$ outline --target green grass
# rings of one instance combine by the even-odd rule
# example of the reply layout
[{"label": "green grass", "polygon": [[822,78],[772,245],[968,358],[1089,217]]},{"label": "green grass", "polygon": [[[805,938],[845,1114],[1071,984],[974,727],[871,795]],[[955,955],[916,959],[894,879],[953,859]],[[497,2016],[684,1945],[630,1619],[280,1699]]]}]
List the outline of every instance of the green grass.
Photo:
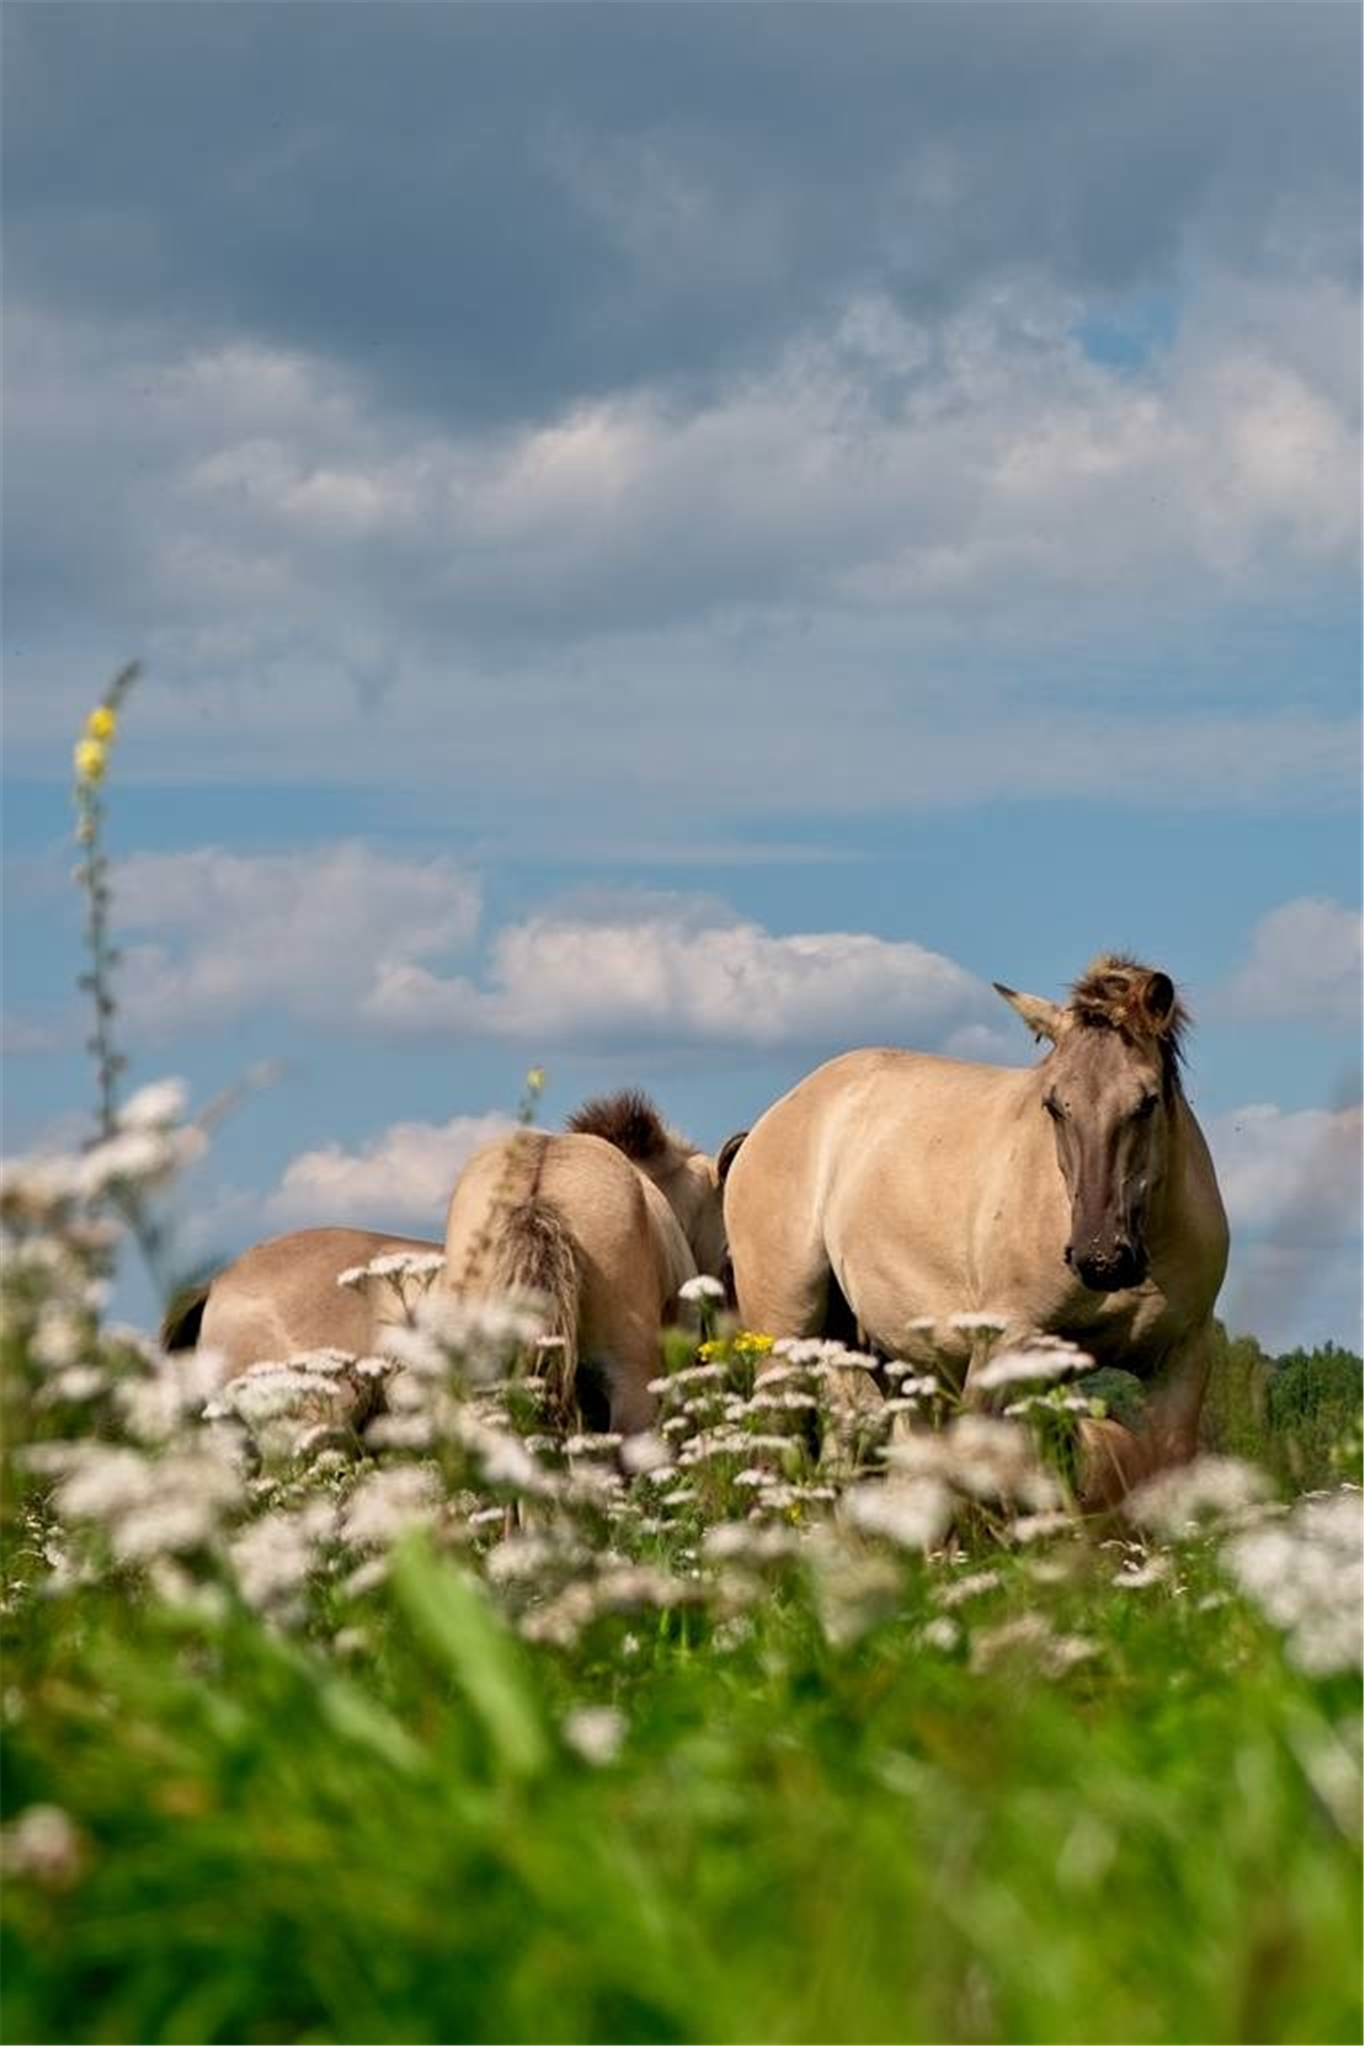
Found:
[{"label": "green grass", "polygon": [[[18,2040],[1342,2040],[1360,2033],[1358,1828],[1333,1784],[1350,1759],[1339,1729],[1358,1704],[1353,1680],[1309,1681],[1288,1668],[1277,1636],[1237,1599],[1201,1606],[1215,1579],[1204,1557],[1187,1558],[1181,1586],[1115,1591],[1113,1550],[1086,1548],[1067,1582],[1040,1587],[1017,1556],[995,1564],[1002,1581],[955,1609],[963,1639],[948,1652],[922,1643],[937,1580],[927,1565],[909,1570],[901,1610],[838,1650],[827,1641],[800,1573],[771,1588],[741,1640],[676,1618],[632,1650],[616,1620],[571,1656],[520,1644],[455,1567],[408,1543],[378,1608],[376,1648],[355,1667],[276,1637],[240,1609],[210,1624],[115,1602],[103,1588],[30,1616],[6,1671],[6,1810],[58,1801],[86,1836],[82,1870],[70,1886],[9,1885],[4,1954],[5,2037]],[[972,1669],[968,1643],[1038,1606],[1096,1652],[1050,1680],[1023,1653]],[[615,1762],[591,1768],[559,1736],[563,1713],[586,1698],[618,1706],[627,1730]]]}]

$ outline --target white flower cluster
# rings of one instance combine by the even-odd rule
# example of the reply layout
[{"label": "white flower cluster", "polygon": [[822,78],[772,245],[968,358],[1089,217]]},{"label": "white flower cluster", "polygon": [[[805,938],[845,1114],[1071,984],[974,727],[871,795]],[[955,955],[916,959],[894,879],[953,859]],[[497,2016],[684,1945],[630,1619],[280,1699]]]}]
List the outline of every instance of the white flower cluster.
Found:
[{"label": "white flower cluster", "polygon": [[1235,1535],[1222,1548],[1223,1563],[1240,1588],[1285,1635],[1288,1655],[1303,1671],[1317,1677],[1364,1668],[1364,1517],[1359,1490],[1348,1486],[1336,1494],[1304,1496],[1283,1518],[1270,1519]]}]

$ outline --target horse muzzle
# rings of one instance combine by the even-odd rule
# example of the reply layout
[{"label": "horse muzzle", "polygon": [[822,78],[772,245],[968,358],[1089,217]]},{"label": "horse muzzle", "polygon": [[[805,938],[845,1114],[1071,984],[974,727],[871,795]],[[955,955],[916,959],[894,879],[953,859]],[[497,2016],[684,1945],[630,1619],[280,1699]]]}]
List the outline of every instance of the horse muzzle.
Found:
[{"label": "horse muzzle", "polygon": [[1069,1244],[1064,1254],[1065,1261],[1087,1289],[1097,1292],[1114,1292],[1139,1285],[1147,1274],[1147,1258],[1142,1248],[1124,1240],[1107,1249],[1091,1247],[1080,1253]]}]

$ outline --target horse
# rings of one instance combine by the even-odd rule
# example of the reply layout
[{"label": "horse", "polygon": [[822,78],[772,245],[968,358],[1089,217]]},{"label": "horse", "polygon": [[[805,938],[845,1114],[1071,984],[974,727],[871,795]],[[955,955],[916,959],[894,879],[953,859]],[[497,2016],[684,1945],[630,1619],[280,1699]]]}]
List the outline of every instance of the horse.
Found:
[{"label": "horse", "polygon": [[523,1130],[490,1142],[471,1158],[454,1186],[447,1217],[443,1288],[469,1298],[530,1289],[548,1301],[547,1335],[559,1346],[552,1376],[553,1403],[566,1415],[578,1407],[624,1435],[648,1428],[658,1407],[648,1383],[660,1374],[660,1332],[680,1311],[682,1286],[700,1273],[719,1278],[725,1262],[721,1187],[716,1161],[665,1126],[647,1096],[629,1091],[590,1101],[572,1115],[562,1134]]},{"label": "horse", "polygon": [[325,1347],[359,1355],[383,1350],[385,1328],[406,1318],[396,1280],[381,1276],[352,1291],[337,1284],[343,1271],[393,1253],[432,1253],[445,1259],[432,1290],[474,1297],[525,1289],[548,1298],[548,1332],[560,1346],[555,1388],[565,1413],[574,1403],[578,1361],[592,1366],[580,1390],[589,1404],[602,1381],[593,1416],[626,1433],[646,1427],[657,1406],[647,1381],[658,1374],[660,1330],[678,1314],[680,1287],[700,1272],[719,1277],[726,1260],[717,1162],[665,1125],[648,1096],[628,1090],[584,1103],[561,1134],[520,1129],[485,1145],[468,1160],[450,1196],[445,1242],[341,1228],[294,1231],[258,1244],[173,1304],[161,1326],[161,1346],[169,1351],[201,1345],[221,1355],[225,1380],[254,1364]]},{"label": "horse", "polygon": [[357,1357],[382,1351],[385,1327],[406,1321],[402,1294],[394,1277],[375,1276],[356,1289],[340,1286],[341,1274],[384,1256],[428,1254],[442,1259],[444,1246],[438,1241],[344,1227],[321,1227],[288,1232],[254,1245],[217,1273],[175,1297],[160,1327],[160,1344],[167,1353],[193,1348],[211,1349],[221,1358],[224,1383],[259,1361],[282,1360],[310,1350],[334,1349]]},{"label": "horse", "polygon": [[987,1352],[970,1327],[973,1314],[1002,1322],[1001,1344],[1014,1348],[1048,1335],[1070,1339],[1101,1365],[1118,1366],[1145,1382],[1143,1420],[1129,1428],[1107,1418],[1082,1421],[1081,1505],[1101,1510],[1150,1473],[1193,1456],[1210,1363],[1213,1306],[1225,1272],[1229,1232],[1210,1154],[1181,1084],[1187,1013],[1169,976],[1124,955],[1097,957],[1060,1004],[993,983],[1037,1039],[1051,1047],[1035,1066],[1012,1070],[900,1049],[855,1049],[822,1065],[763,1113],[736,1152],[724,1182],[724,1213],[737,1307],[745,1327],[783,1337],[857,1332],[883,1356],[923,1358],[922,1329],[932,1324],[935,1357],[972,1405]]}]

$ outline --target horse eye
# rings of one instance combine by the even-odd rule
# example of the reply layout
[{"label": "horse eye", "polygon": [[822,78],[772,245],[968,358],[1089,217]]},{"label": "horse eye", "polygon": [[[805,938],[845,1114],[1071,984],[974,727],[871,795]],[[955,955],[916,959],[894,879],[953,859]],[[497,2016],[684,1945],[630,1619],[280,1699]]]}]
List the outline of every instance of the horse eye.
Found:
[{"label": "horse eye", "polygon": [[1144,1120],[1150,1117],[1156,1107],[1159,1097],[1154,1092],[1144,1096],[1139,1103],[1135,1112],[1137,1120]]},{"label": "horse eye", "polygon": [[1059,1102],[1054,1095],[1048,1094],[1043,1097],[1043,1106],[1047,1113],[1053,1120],[1058,1122],[1064,1119],[1064,1112]]}]

